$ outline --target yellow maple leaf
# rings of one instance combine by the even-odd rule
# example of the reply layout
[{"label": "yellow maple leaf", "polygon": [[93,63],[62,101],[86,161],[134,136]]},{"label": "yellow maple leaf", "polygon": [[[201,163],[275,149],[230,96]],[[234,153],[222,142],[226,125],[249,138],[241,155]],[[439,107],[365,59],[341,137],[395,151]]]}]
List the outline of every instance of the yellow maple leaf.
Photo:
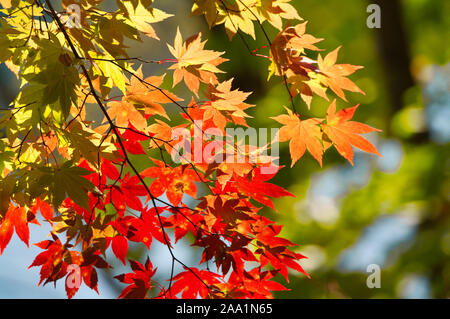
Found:
[{"label": "yellow maple leaf", "polygon": [[220,52],[203,49],[207,41],[201,41],[201,33],[187,39],[184,43],[178,27],[173,47],[172,45],[168,45],[171,54],[177,59],[177,63],[169,67],[169,69],[174,69],[173,82],[173,86],[176,86],[182,79],[190,90],[197,95],[198,93],[200,82],[217,84],[217,79],[215,73],[224,73],[216,67],[218,65],[228,60],[221,57],[224,52]]},{"label": "yellow maple leaf", "polygon": [[127,17],[133,24],[137,29],[148,36],[159,40],[159,38],[151,25],[152,23],[156,23],[164,20],[174,15],[166,13],[164,11],[154,8],[146,8],[140,1],[135,8],[131,2],[118,2],[125,7],[127,13]]}]

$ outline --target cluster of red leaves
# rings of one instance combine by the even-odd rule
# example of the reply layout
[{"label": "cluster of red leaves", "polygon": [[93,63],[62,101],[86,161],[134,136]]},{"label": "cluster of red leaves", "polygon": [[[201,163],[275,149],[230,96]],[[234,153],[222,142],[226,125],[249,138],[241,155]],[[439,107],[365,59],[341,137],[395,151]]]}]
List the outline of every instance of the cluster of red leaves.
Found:
[{"label": "cluster of red leaves", "polygon": [[[97,291],[97,268],[111,267],[104,260],[106,251],[110,248],[116,257],[126,265],[129,242],[141,243],[150,249],[153,239],[172,247],[167,231],[173,229],[176,242],[191,233],[194,245],[203,248],[201,264],[213,262],[217,268],[216,272],[185,266],[185,271],[173,277],[167,285],[156,283],[152,279],[156,271],[149,260],[143,265],[136,261],[128,260],[133,272],[115,277],[128,285],[119,297],[126,298],[148,297],[152,289],[159,290],[157,296],[167,298],[195,298],[230,297],[249,298],[272,297],[271,291],[286,289],[271,279],[278,273],[287,278],[288,267],[304,273],[298,262],[303,256],[288,249],[295,244],[278,236],[282,228],[258,213],[262,204],[274,209],[271,198],[293,195],[277,185],[268,182],[279,171],[277,166],[271,174],[261,174],[262,166],[246,161],[242,163],[227,163],[230,167],[215,163],[199,165],[200,169],[193,164],[169,165],[162,161],[152,158],[155,165],[140,172],[140,177],[152,179],[148,192],[138,177],[124,172],[128,165],[120,155],[116,163],[102,158],[99,170],[95,170],[87,161],[83,160],[78,164],[89,173],[83,177],[96,186],[96,190],[88,193],[89,202],[88,209],[78,205],[69,198],[65,199],[60,209],[61,214],[54,216],[52,207],[38,197],[28,213],[26,208],[11,206],[1,224],[0,235],[2,251],[10,239],[14,228],[21,239],[28,243],[28,222],[36,222],[35,216],[39,211],[45,219],[53,225],[52,239],[35,244],[45,251],[38,255],[30,267],[41,266],[41,283],[55,282],[66,276],[66,291],[70,299],[80,287],[69,284],[79,275],[87,286]],[[124,142],[146,133],[137,130],[130,121],[122,137]],[[165,194],[168,201],[157,207],[144,204]],[[211,193],[201,196],[197,194],[197,183],[203,183],[209,187]],[[192,208],[184,204],[185,195],[198,199],[199,204]],[[195,112],[210,108],[210,101],[196,107]],[[133,153],[137,146],[124,143],[126,150]],[[62,243],[56,234],[66,233],[66,243]],[[135,143],[142,147],[139,142],[149,138],[139,138]],[[80,243],[83,251],[78,252],[75,248]],[[205,137],[204,144],[212,143]],[[212,178],[214,174],[221,178]],[[113,213],[108,212],[112,207]]]},{"label": "cluster of red leaves", "polygon": [[[68,298],[72,298],[80,288],[81,280],[89,287],[98,293],[98,276],[95,268],[108,268],[109,266],[103,258],[99,256],[99,252],[94,249],[86,249],[81,253],[72,249],[72,244],[62,244],[60,240],[53,234],[53,240],[47,240],[34,244],[45,251],[37,255],[35,259],[29,267],[41,266],[39,286],[42,283],[46,284],[50,282],[56,283],[59,279],[66,277],[65,286]],[[79,284],[75,283],[79,280]]]},{"label": "cluster of red leaves", "polygon": [[[154,239],[172,248],[171,240],[168,234],[172,228],[177,241],[191,234],[194,246],[203,248],[201,264],[215,263],[216,271],[198,269],[184,265],[186,270],[171,278],[168,284],[157,283],[152,279],[156,271],[149,260],[143,265],[136,261],[128,260],[133,272],[115,277],[127,285],[120,297],[127,298],[148,297],[151,291],[157,291],[156,296],[167,298],[226,297],[253,298],[272,298],[271,291],[286,289],[272,279],[278,272],[287,279],[288,268],[305,273],[297,261],[305,257],[290,250],[294,244],[278,236],[282,228],[260,214],[261,204],[274,209],[272,198],[294,195],[269,181],[280,169],[274,166],[272,174],[262,174],[262,165],[250,162],[248,151],[243,163],[170,164],[151,157],[155,165],[145,169],[139,173],[141,178],[151,179],[149,193],[137,175],[126,174],[127,164],[123,156],[115,162],[102,158],[99,170],[95,170],[87,161],[83,160],[78,165],[90,172],[84,177],[96,186],[96,191],[88,192],[89,202],[88,209],[81,207],[69,198],[64,201],[61,210],[62,214],[52,218],[44,202],[38,199],[32,211],[40,210],[53,225],[53,234],[66,232],[67,242],[63,245],[54,234],[54,240],[37,244],[46,251],[37,256],[32,266],[41,266],[41,282],[48,282],[75,275],[74,270],[68,272],[67,267],[74,264],[79,266],[85,284],[93,289],[97,287],[95,268],[109,267],[102,257],[110,247],[117,258],[126,264],[129,242],[141,243],[150,249]],[[152,135],[137,129],[129,119],[121,134],[125,150],[133,154],[141,146],[140,141],[152,139]],[[210,119],[207,113],[215,103],[219,105],[230,96],[216,94],[213,99],[197,105],[190,110],[192,114]],[[198,197],[197,186],[200,182],[207,185],[209,193]],[[199,204],[190,208],[184,202],[186,195],[197,199]],[[218,114],[223,115],[226,121],[233,121],[229,110],[218,109]],[[66,287],[69,297],[73,296],[77,289],[67,285],[70,280],[66,279]],[[160,199],[158,207],[153,205],[155,200],[165,194],[168,202]],[[72,248],[81,243],[83,251],[79,254]],[[213,141],[205,137],[201,149]],[[188,130],[195,130],[194,123],[184,125]],[[232,91],[220,86],[215,92]],[[20,222],[14,221],[15,229],[20,229]],[[244,103],[238,96],[237,105]]]}]

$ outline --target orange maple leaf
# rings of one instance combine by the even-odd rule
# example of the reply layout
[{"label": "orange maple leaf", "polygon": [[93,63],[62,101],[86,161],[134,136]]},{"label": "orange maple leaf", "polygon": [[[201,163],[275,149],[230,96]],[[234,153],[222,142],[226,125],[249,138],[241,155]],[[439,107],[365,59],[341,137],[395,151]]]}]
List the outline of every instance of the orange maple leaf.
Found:
[{"label": "orange maple leaf", "polygon": [[343,90],[365,94],[358,86],[346,77],[352,74],[359,69],[364,68],[361,66],[346,64],[336,64],[338,53],[341,47],[339,47],[328,54],[323,58],[319,53],[318,60],[318,66],[321,72],[327,76],[323,84],[327,86],[341,98],[345,101],[347,101]]},{"label": "orange maple leaf", "polygon": [[210,103],[205,103],[202,107],[207,111],[205,111],[203,120],[213,119],[214,122],[220,130],[224,130],[228,119],[239,125],[247,126],[245,118],[251,117],[243,111],[249,108],[255,106],[244,102],[251,93],[238,90],[232,90],[232,83],[233,79],[229,80],[221,83],[216,86],[210,85],[209,88],[209,95]]},{"label": "orange maple leaf", "polygon": [[321,123],[321,119],[313,118],[305,120],[301,120],[298,116],[288,109],[286,108],[288,113],[271,118],[284,125],[278,132],[278,139],[280,142],[289,141],[289,146],[291,158],[291,167],[303,156],[306,150],[318,161],[321,166],[322,166],[323,147],[321,142],[322,136],[319,124]]},{"label": "orange maple leaf", "polygon": [[161,104],[172,103],[181,101],[183,100],[167,90],[160,89],[160,87],[163,82],[165,75],[157,76],[151,76],[141,81],[138,79],[143,79],[142,68],[140,67],[136,72],[136,77],[131,77],[130,83],[127,87],[127,91],[125,99],[134,103],[135,104],[144,106],[144,111],[146,115],[150,115],[157,114],[162,116],[168,118],[165,110]]},{"label": "orange maple leaf", "polygon": [[173,127],[162,121],[155,119],[155,123],[149,126],[148,130],[152,137],[149,146],[151,148],[158,148],[165,147],[166,151],[170,154],[173,152],[177,152],[175,146],[187,137],[182,134],[177,134],[184,131],[186,125],[182,124],[175,127]]},{"label": "orange maple leaf", "polygon": [[324,132],[340,154],[345,158],[353,165],[353,159],[354,153],[352,147],[352,145],[366,152],[376,154],[381,156],[375,147],[367,140],[358,134],[362,134],[380,130],[358,122],[350,121],[359,105],[341,110],[336,113],[336,103],[335,99],[330,105],[328,109],[326,119],[327,123],[322,126]]},{"label": "orange maple leaf", "polygon": [[133,103],[126,100],[121,101],[114,101],[109,104],[111,106],[108,110],[108,114],[115,120],[115,125],[119,127],[127,127],[130,122],[137,130],[142,131],[147,131],[147,121],[144,116],[141,112],[137,110]]}]

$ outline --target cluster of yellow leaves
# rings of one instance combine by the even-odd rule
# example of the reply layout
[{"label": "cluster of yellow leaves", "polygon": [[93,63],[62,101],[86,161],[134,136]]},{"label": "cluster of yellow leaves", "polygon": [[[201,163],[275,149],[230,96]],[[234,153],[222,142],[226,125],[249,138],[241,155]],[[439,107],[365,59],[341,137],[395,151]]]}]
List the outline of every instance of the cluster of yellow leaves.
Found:
[{"label": "cluster of yellow leaves", "polygon": [[293,26],[287,25],[283,30],[283,20],[302,20],[289,0],[236,0],[232,1],[218,0],[195,0],[192,9],[192,15],[204,15],[210,28],[217,25],[224,24],[227,33],[231,39],[237,32],[241,31],[255,38],[254,22],[261,24],[266,21],[281,31],[271,43],[270,54],[272,62],[269,68],[269,77],[273,74],[280,76],[285,76],[287,81],[290,85],[290,92],[292,96],[300,95],[309,108],[314,94],[328,100],[326,93],[328,87],[342,99],[346,100],[344,90],[361,93],[365,93],[346,77],[362,67],[348,64],[336,64],[339,47],[324,58],[319,54],[318,59],[314,60],[307,57],[305,50],[320,51],[316,44],[322,40],[306,33],[307,21]]},{"label": "cluster of yellow leaves", "polygon": [[[67,163],[75,167],[81,162],[86,162],[91,169],[99,170],[99,159],[116,159],[117,153],[111,134],[107,134],[109,125],[98,125],[99,119],[86,111],[88,104],[98,103],[80,66],[84,65],[93,84],[97,97],[104,102],[116,125],[128,127],[129,123],[144,132],[148,130],[147,117],[154,115],[167,116],[162,104],[181,100],[170,92],[159,89],[164,79],[164,75],[143,78],[141,70],[134,71],[128,62],[127,47],[124,43],[126,39],[141,40],[141,34],[152,38],[159,39],[153,28],[154,23],[165,20],[172,15],[152,7],[154,0],[130,0],[116,1],[119,8],[116,12],[103,12],[99,6],[104,0],[81,0],[76,2],[81,7],[81,28],[68,26],[70,9],[59,14],[59,19],[65,27],[65,34],[61,31],[55,19],[47,17],[44,24],[42,3],[26,0],[0,0],[0,13],[4,18],[0,26],[0,63],[4,63],[19,78],[21,90],[8,110],[2,110],[0,117],[0,130],[5,133],[5,138],[0,139],[0,200],[1,204],[13,200],[20,205],[30,206],[34,197],[39,195],[47,198],[64,187],[43,186],[51,174],[36,174],[42,169],[50,167],[61,167]],[[60,191],[55,207],[68,196],[86,206],[86,188],[81,190],[72,185],[66,193]],[[123,94],[122,100],[111,103],[110,91],[118,88]],[[21,184],[21,188],[5,187],[4,180],[11,180]],[[64,10],[75,2],[71,0],[63,0],[61,4]],[[67,43],[66,35],[77,49],[75,54]],[[69,176],[55,173],[63,184]],[[135,72],[137,76],[127,79],[128,71]],[[46,6],[47,14],[51,8]]]},{"label": "cluster of yellow leaves", "polygon": [[237,32],[241,31],[255,38],[254,22],[262,23],[266,21],[273,25],[273,26],[281,31],[283,19],[290,20],[302,20],[295,8],[290,4],[291,0],[236,0],[232,1],[228,0],[195,0],[192,9],[192,15],[204,15],[210,28],[214,26],[224,24],[227,34],[231,40]]}]

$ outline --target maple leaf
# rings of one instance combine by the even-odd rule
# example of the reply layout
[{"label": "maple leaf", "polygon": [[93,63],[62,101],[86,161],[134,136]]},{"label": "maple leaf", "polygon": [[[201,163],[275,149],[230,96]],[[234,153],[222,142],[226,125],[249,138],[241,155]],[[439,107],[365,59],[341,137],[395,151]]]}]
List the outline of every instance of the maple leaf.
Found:
[{"label": "maple leaf", "polygon": [[155,118],[155,123],[151,124],[148,130],[152,135],[152,139],[150,143],[150,148],[156,148],[165,147],[168,153],[170,153],[175,142],[177,141],[173,141],[174,128],[168,124]]},{"label": "maple leaf", "polygon": [[39,139],[38,138],[38,142],[41,142],[46,145],[45,146],[44,150],[47,154],[48,155],[56,149],[58,145],[58,138],[56,134],[52,131],[50,131],[46,134],[42,134],[44,135]]},{"label": "maple leaf", "polygon": [[52,218],[53,218],[54,214],[53,208],[47,203],[39,198],[37,198],[36,201],[35,205],[32,207],[31,206],[31,210],[35,216],[38,210],[39,210],[41,214],[47,221],[51,222]]},{"label": "maple leaf", "polygon": [[202,130],[212,129],[214,132],[218,131],[225,132],[225,128],[228,122],[232,121],[233,123],[244,126],[248,126],[246,122],[246,118],[252,118],[244,112],[247,109],[255,106],[244,102],[251,93],[252,92],[243,92],[239,90],[232,90],[232,78],[217,85],[209,84],[208,87],[208,91],[205,95],[208,100],[197,104],[193,98],[189,105],[188,116],[183,116],[187,119],[201,120]]},{"label": "maple leaf", "polygon": [[34,244],[38,247],[45,250],[45,251],[37,255],[33,262],[28,268],[37,266],[41,266],[40,275],[40,280],[38,284],[39,285],[45,280],[45,284],[51,281],[55,281],[63,277],[66,273],[67,264],[63,260],[64,255],[67,251],[67,249],[56,236],[52,235],[54,240],[47,240]]},{"label": "maple leaf", "polygon": [[328,109],[326,119],[327,123],[323,127],[324,132],[328,137],[340,154],[345,158],[353,165],[353,159],[354,153],[352,147],[352,145],[366,152],[373,153],[381,156],[374,146],[367,140],[358,134],[362,134],[376,131],[380,133],[380,130],[358,122],[350,121],[359,105],[341,110],[336,113],[336,101],[334,100],[330,105]]},{"label": "maple leaf", "polygon": [[111,161],[104,159],[101,164],[101,173],[105,176],[109,178],[114,181],[119,179],[120,178],[120,174],[117,168]]},{"label": "maple leaf", "polygon": [[362,68],[362,66],[358,66],[347,64],[336,64],[338,53],[341,47],[339,47],[328,54],[323,58],[319,53],[318,60],[318,66],[321,72],[327,76],[324,81],[324,84],[327,86],[341,98],[345,101],[347,101],[343,90],[365,94],[359,87],[346,77],[347,76],[352,74],[357,70]]},{"label": "maple leaf", "polygon": [[269,197],[279,198],[285,196],[290,196],[294,197],[296,196],[281,187],[277,185],[270,183],[265,182],[271,178],[270,174],[261,174],[261,168],[258,168],[252,172],[250,178],[238,177],[237,175],[235,183],[240,192],[269,207],[275,210],[275,207]]},{"label": "maple leaf", "polygon": [[257,250],[256,253],[260,253],[259,259],[260,259],[261,266],[265,267],[269,263],[288,281],[288,268],[294,269],[298,272],[302,273],[310,278],[309,274],[304,270],[298,262],[298,260],[304,259],[308,257],[301,254],[293,252],[286,248],[281,246],[275,247],[271,247],[265,246],[264,249]]},{"label": "maple leaf", "polygon": [[261,268],[255,268],[248,272],[244,278],[243,285],[247,291],[253,294],[253,298],[273,298],[271,291],[283,291],[288,289],[279,283],[275,281],[271,280],[275,275],[277,271],[261,271]]},{"label": "maple leaf", "polygon": [[221,14],[219,10],[218,9],[220,8],[219,3],[220,0],[194,0],[194,3],[191,10],[193,15],[204,15],[209,27],[210,28],[216,24]]},{"label": "maple leaf", "polygon": [[243,92],[239,90],[232,90],[232,84],[233,78],[232,78],[224,82],[218,84],[217,86],[209,85],[209,93],[210,103],[203,104],[202,107],[206,110],[204,114],[203,120],[213,119],[213,121],[219,129],[223,130],[226,125],[226,123],[230,118],[235,124],[247,126],[245,119],[252,117],[244,112],[246,109],[255,106],[244,102],[251,93],[249,92]]},{"label": "maple leaf", "polygon": [[29,231],[27,213],[25,207],[15,206],[10,204],[9,208],[6,213],[0,225],[0,255],[1,255],[10,241],[12,237],[14,229],[16,233],[23,242],[28,246],[29,236]]},{"label": "maple leaf", "polygon": [[178,27],[173,47],[168,45],[171,54],[177,59],[177,63],[169,67],[169,69],[174,69],[173,80],[173,87],[183,79],[187,86],[196,96],[198,93],[200,82],[217,84],[217,79],[215,73],[224,73],[216,67],[229,59],[220,58],[225,53],[204,49],[206,42],[201,40],[201,33],[187,39],[184,45],[181,34]]},{"label": "maple leaf", "polygon": [[164,20],[174,15],[168,14],[161,10],[154,8],[149,8],[147,4],[146,6],[144,1],[138,1],[136,5],[132,3],[136,1],[117,1],[118,5],[126,9],[122,11],[127,13],[124,14],[132,24],[131,25],[148,36],[159,40],[159,39],[155,31],[151,25],[152,23],[156,23]]},{"label": "maple leaf", "polygon": [[116,257],[122,261],[125,266],[126,264],[126,260],[125,262],[127,252],[128,250],[128,240],[123,236],[116,236],[111,239],[112,245],[112,249]]},{"label": "maple leaf", "polygon": [[143,209],[142,201],[140,200],[139,196],[143,196],[147,194],[145,187],[141,185],[138,177],[134,176],[130,177],[128,172],[120,181],[120,187],[116,185],[111,188],[110,192],[107,197],[113,201],[115,206],[118,209],[119,215],[123,215],[123,211],[124,212],[127,206],[132,209],[139,211]]},{"label": "maple leaf", "polygon": [[289,141],[289,147],[291,158],[291,167],[303,156],[306,150],[318,161],[321,166],[322,166],[323,147],[321,141],[321,131],[319,125],[322,121],[319,119],[313,118],[305,120],[300,120],[299,116],[293,113],[293,112],[286,108],[288,113],[271,118],[284,125],[278,132],[278,139],[280,142]]},{"label": "maple leaf", "polygon": [[293,27],[288,26],[281,35],[287,38],[286,47],[292,56],[298,56],[306,51],[303,50],[307,49],[315,51],[320,50],[314,45],[324,39],[320,38],[317,38],[311,35],[306,33],[306,27],[308,22],[306,21]]},{"label": "maple leaf", "polygon": [[69,299],[70,299],[77,293],[80,288],[81,284],[81,278],[88,287],[92,289],[98,293],[98,276],[93,264],[97,263],[86,263],[83,257],[83,254],[77,251],[68,251],[64,257],[64,261],[61,267],[63,271],[62,275],[67,272],[65,283],[65,287],[66,293]]},{"label": "maple leaf", "polygon": [[317,62],[303,55],[306,49],[316,51],[320,50],[314,44],[322,40],[306,33],[306,21],[293,27],[289,26],[277,35],[271,46],[271,57],[272,63],[269,67],[269,78],[273,74],[286,76],[287,83],[292,84],[290,88],[290,93],[293,97],[299,94],[309,108],[312,100],[313,92],[327,100],[326,91],[327,87],[320,82],[326,77],[320,71],[317,66]]},{"label": "maple leaf", "polygon": [[[132,219],[129,221],[129,225],[132,233],[130,240],[138,242],[142,242],[149,250],[152,243],[152,239],[154,238],[161,242],[161,243],[166,244],[166,238],[169,243],[170,247],[170,239],[164,235],[156,212],[160,214],[166,209],[164,207],[160,207],[156,208],[152,207],[151,209],[144,209],[141,214],[141,217]],[[160,216],[161,220],[164,224],[165,220],[165,216]]]},{"label": "maple leaf", "polygon": [[129,260],[130,265],[133,272],[119,275],[114,277],[121,282],[129,285],[123,291],[118,298],[135,299],[144,299],[152,287],[151,280],[155,273],[157,269],[153,269],[153,266],[148,257],[147,258],[145,265],[143,265],[137,261]]},{"label": "maple leaf", "polygon": [[203,217],[194,210],[187,208],[186,205],[182,205],[182,207],[172,208],[171,206],[170,211],[173,213],[165,220],[165,224],[175,228],[175,243],[180,239],[186,235],[190,230],[193,235],[197,234],[197,230],[196,225],[198,225],[203,221]]},{"label": "maple leaf", "polygon": [[146,132],[147,124],[147,120],[141,112],[137,110],[133,103],[125,100],[120,102],[116,101],[109,103],[109,107],[108,112],[112,119],[115,119],[115,124],[120,127],[128,127],[130,122],[137,130],[141,131]]},{"label": "maple leaf", "polygon": [[[123,143],[126,150],[128,152],[132,154],[145,154],[145,152],[140,142],[149,139],[150,137],[144,134],[139,134],[130,130],[125,130],[125,131],[122,135],[121,133],[122,139],[122,143]],[[118,146],[118,150],[122,157],[123,157],[123,152],[119,144]],[[135,129],[132,126],[131,129]]]},{"label": "maple leaf", "polygon": [[260,255],[259,258],[261,267],[265,267],[269,262],[274,267],[276,272],[278,272],[288,280],[288,267],[309,276],[300,265],[297,261],[306,258],[305,256],[294,252],[288,249],[289,246],[294,246],[296,245],[286,239],[276,236],[282,231],[282,225],[277,225],[266,217],[261,216],[254,222],[250,223],[246,221],[241,223],[240,228],[245,231],[255,234],[259,248],[254,252]]},{"label": "maple leaf", "polygon": [[[157,76],[151,76],[144,79],[143,78],[142,67],[140,67],[135,74],[137,76],[131,76],[130,85],[128,85],[126,95],[123,100],[131,102],[138,108],[142,105],[145,115],[152,115],[157,114],[169,119],[164,108],[161,104],[178,102],[183,100],[170,92],[159,88],[163,82],[165,75]],[[136,128],[140,130],[137,126],[132,123]]]},{"label": "maple leaf", "polygon": [[312,72],[308,72],[308,75],[297,74],[287,71],[287,83],[292,84],[290,88],[290,92],[292,96],[300,95],[302,99],[307,105],[309,110],[312,101],[313,93],[323,98],[328,101],[328,98],[326,94],[327,87],[324,86],[320,81],[321,75],[318,75]]},{"label": "maple leaf", "polygon": [[251,36],[255,39],[255,33],[253,21],[261,18],[261,22],[266,19],[258,14],[261,13],[257,11],[255,7],[255,1],[251,0],[243,0],[235,1],[232,3],[228,1],[227,2],[220,0],[194,0],[192,11],[192,15],[205,15],[206,20],[210,29],[216,25],[224,24],[226,32],[230,41],[239,30]]},{"label": "maple leaf", "polygon": [[253,164],[248,162],[246,163],[231,163],[223,162],[218,165],[217,170],[216,177],[218,186],[222,189],[227,186],[228,181],[229,181],[235,176],[244,176],[252,170]]},{"label": "maple leaf", "polygon": [[207,298],[210,290],[209,285],[220,283],[220,281],[216,278],[221,278],[217,274],[207,270],[199,270],[196,268],[191,267],[190,269],[180,273],[173,277],[173,283],[171,287],[171,292],[174,296],[181,292],[181,297],[184,299],[195,299],[199,294],[202,299]]},{"label": "maple leaf", "polygon": [[200,203],[198,207],[203,210],[206,210],[208,214],[205,217],[205,222],[210,230],[218,226],[218,222],[222,221],[228,224],[232,224],[236,222],[237,219],[247,220],[253,218],[247,214],[251,211],[251,210],[240,201],[240,200],[225,194],[216,194],[214,195],[208,195],[204,197],[202,202]]},{"label": "maple leaf", "polygon": [[83,263],[83,259],[80,253],[75,251],[71,251],[70,254],[71,265],[67,269],[67,274],[65,283],[65,287],[66,293],[70,300],[78,291],[81,285],[81,278],[87,286],[95,291],[99,294],[98,289],[98,277],[97,273],[95,269],[92,265],[88,266],[78,266]]},{"label": "maple leaf", "polygon": [[[128,70],[129,68],[125,61],[117,61],[113,63],[109,61],[93,60],[92,62],[98,69],[99,75],[93,83],[95,89],[99,91],[103,96],[107,96],[108,92],[115,86],[124,94],[126,90],[126,77],[124,74],[124,70]],[[87,102],[92,103],[96,103],[95,99],[92,95],[87,98]],[[103,59],[103,54],[98,57]],[[84,95],[78,98],[84,99]],[[96,58],[95,54],[92,58]],[[77,113],[78,113],[77,108],[75,108]],[[110,57],[113,59],[113,56]]]},{"label": "maple leaf", "polygon": [[319,50],[314,44],[323,40],[306,33],[306,28],[307,22],[305,22],[294,26],[288,26],[276,36],[271,45],[270,50],[272,62],[269,68],[269,78],[272,74],[283,75],[289,68],[293,69],[294,74],[298,74],[299,70],[298,69],[299,65],[304,67],[311,68],[311,66],[307,65],[306,66],[301,64],[303,59],[301,56],[305,51],[307,49],[315,51]]},{"label": "maple leaf", "polygon": [[197,195],[197,188],[194,182],[199,181],[198,177],[194,170],[187,168],[185,165],[174,168],[166,166],[164,162],[153,159],[153,160],[157,166],[148,168],[141,172],[141,176],[150,177],[155,179],[150,186],[150,190],[153,196],[158,197],[162,195],[167,190],[166,196],[173,205],[178,206],[180,203],[185,193],[195,198]]},{"label": "maple leaf", "polygon": [[292,0],[270,0],[268,1],[260,1],[256,7],[258,15],[263,18],[259,20],[262,21],[266,20],[270,23],[276,28],[280,30],[282,29],[283,21],[282,19],[291,20],[302,20],[294,6],[289,3]]},{"label": "maple leaf", "polygon": [[232,4],[225,5],[223,1],[220,2],[225,6],[221,21],[216,24],[224,23],[225,28],[228,36],[231,41],[235,34],[239,32],[239,30],[249,35],[254,39],[256,39],[254,26],[253,22],[258,20],[258,16],[255,14],[256,10],[249,9],[254,5],[254,0],[239,0]]},{"label": "maple leaf", "polygon": [[86,159],[93,167],[97,167],[99,153],[107,154],[112,152],[113,145],[105,140],[101,143],[102,135],[89,128],[83,126],[81,122],[74,121],[65,128],[65,137],[64,142],[60,142],[60,146],[68,144],[67,153],[62,155],[73,161],[77,161],[82,158]]},{"label": "maple leaf", "polygon": [[54,207],[59,207],[62,201],[66,198],[66,194],[78,205],[86,209],[89,209],[89,201],[87,191],[94,191],[95,187],[90,181],[82,176],[87,175],[91,172],[84,168],[75,166],[73,166],[73,161],[67,161],[60,167],[49,172],[46,170],[40,180],[50,180],[50,184],[49,186],[52,191],[53,196],[52,201]]}]

